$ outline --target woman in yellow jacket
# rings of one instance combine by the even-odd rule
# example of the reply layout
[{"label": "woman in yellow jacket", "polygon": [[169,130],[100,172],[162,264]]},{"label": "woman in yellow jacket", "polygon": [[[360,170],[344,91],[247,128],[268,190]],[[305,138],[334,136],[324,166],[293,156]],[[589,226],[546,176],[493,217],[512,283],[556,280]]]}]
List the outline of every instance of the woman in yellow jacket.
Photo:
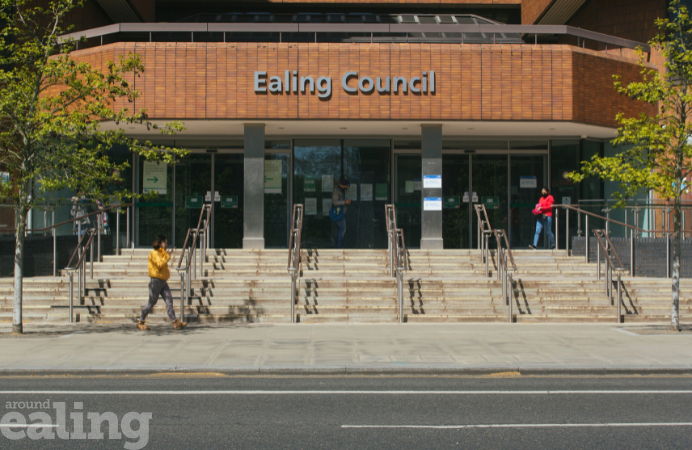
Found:
[{"label": "woman in yellow jacket", "polygon": [[149,299],[148,303],[142,310],[141,317],[137,324],[137,328],[144,331],[151,329],[145,325],[145,320],[151,309],[158,301],[159,296],[163,296],[169,317],[173,324],[174,329],[178,330],[183,328],[188,324],[176,318],[173,306],[172,294],[167,282],[170,277],[170,273],[168,267],[168,262],[171,257],[171,251],[167,251],[167,240],[166,236],[160,235],[154,240],[153,249],[148,256],[148,269],[150,278],[149,289]]}]

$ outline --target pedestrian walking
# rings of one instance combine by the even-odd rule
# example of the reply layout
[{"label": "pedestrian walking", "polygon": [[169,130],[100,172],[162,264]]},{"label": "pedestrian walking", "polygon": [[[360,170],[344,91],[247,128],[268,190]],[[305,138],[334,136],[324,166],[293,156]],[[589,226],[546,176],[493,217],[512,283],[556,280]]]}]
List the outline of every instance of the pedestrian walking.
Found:
[{"label": "pedestrian walking", "polygon": [[184,328],[188,322],[182,322],[176,318],[173,303],[172,294],[167,282],[170,277],[168,263],[171,258],[172,251],[167,251],[167,237],[163,235],[158,235],[154,241],[153,248],[148,257],[148,269],[150,278],[149,287],[149,300],[147,305],[142,309],[141,316],[137,323],[137,328],[143,331],[151,329],[144,324],[147,316],[158,300],[159,296],[163,296],[166,306],[168,315],[172,322],[174,329],[177,330]]},{"label": "pedestrian walking", "polygon": [[335,243],[335,247],[339,249],[343,248],[343,243],[346,230],[346,221],[345,216],[346,210],[346,206],[351,204],[351,199],[345,199],[345,192],[350,186],[350,182],[346,179],[342,179],[340,183],[336,186],[334,188],[332,196],[332,208],[330,211],[330,219],[336,223],[337,229]]},{"label": "pedestrian walking", "polygon": [[536,250],[537,248],[539,237],[542,230],[545,230],[550,242],[550,249],[555,249],[555,238],[552,229],[552,206],[554,203],[554,198],[550,193],[548,188],[544,187],[542,189],[542,195],[533,213],[537,218],[536,230],[533,245],[529,245],[529,248]]}]

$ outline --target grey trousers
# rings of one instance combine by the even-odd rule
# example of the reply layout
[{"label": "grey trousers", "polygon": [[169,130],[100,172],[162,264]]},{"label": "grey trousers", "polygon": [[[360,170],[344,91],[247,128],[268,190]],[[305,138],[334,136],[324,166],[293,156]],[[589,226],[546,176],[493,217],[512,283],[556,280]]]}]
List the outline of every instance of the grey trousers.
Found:
[{"label": "grey trousers", "polygon": [[144,322],[151,309],[157,303],[159,296],[163,296],[165,303],[166,303],[167,313],[171,321],[176,321],[176,316],[174,311],[172,293],[166,281],[156,278],[151,278],[149,285],[149,300],[147,305],[142,310],[141,317],[141,321]]}]

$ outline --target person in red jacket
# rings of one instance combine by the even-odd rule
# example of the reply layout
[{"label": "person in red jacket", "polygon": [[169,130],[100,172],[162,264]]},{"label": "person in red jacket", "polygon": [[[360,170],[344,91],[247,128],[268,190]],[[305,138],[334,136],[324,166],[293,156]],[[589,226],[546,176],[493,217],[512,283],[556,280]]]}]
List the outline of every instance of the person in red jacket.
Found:
[{"label": "person in red jacket", "polygon": [[555,238],[552,229],[552,206],[554,203],[554,198],[550,193],[548,188],[544,187],[542,189],[542,196],[539,200],[539,202],[534,211],[537,216],[536,232],[535,233],[533,245],[529,245],[529,248],[536,250],[541,231],[544,229],[550,241],[550,248],[555,249]]}]

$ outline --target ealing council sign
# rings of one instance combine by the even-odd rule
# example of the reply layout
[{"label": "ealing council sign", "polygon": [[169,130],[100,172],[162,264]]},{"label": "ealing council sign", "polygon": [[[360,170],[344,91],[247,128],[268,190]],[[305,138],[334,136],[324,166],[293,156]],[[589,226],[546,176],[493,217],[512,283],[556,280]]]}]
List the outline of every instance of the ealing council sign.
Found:
[{"label": "ealing council sign", "polygon": [[[376,82],[370,77],[359,77],[356,71],[348,71],[341,77],[341,85],[345,92],[350,93],[370,93],[375,89],[381,94],[393,92],[398,93],[400,87],[402,92],[406,94],[409,90],[413,93],[435,93],[435,73],[431,70],[428,76],[427,71],[423,71],[421,77],[413,77],[408,80],[404,77],[392,77],[390,85],[390,77],[376,77]],[[298,81],[298,71],[285,70],[283,81],[280,76],[272,76],[267,79],[267,72],[261,71],[254,71],[254,93],[268,92],[273,93],[304,93],[308,90],[311,94],[317,89],[319,98],[325,99],[330,97],[332,92],[332,77],[321,76],[315,81],[312,76],[301,77]],[[352,78],[358,78],[358,88],[348,86],[348,81]]]}]

